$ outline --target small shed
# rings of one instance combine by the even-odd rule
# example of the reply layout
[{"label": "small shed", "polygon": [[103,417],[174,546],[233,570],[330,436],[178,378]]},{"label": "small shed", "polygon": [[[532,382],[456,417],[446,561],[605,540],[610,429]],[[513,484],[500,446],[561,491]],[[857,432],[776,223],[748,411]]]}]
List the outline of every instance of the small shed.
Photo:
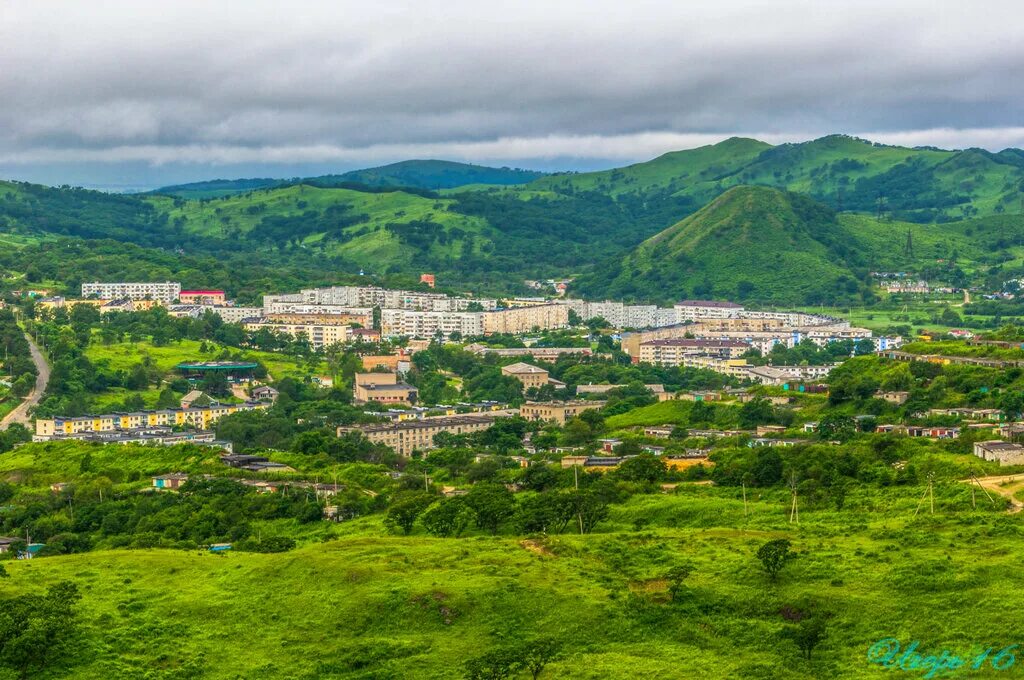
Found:
[{"label": "small shed", "polygon": [[170,473],[152,477],[152,485],[154,489],[161,490],[176,490],[189,479],[189,475],[182,473]]}]

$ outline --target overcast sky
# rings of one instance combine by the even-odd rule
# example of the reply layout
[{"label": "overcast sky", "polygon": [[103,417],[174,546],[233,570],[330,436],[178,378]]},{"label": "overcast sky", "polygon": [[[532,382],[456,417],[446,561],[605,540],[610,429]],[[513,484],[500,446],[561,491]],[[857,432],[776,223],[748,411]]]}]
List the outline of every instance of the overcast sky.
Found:
[{"label": "overcast sky", "polygon": [[133,2],[0,0],[0,176],[57,184],[150,186],[205,178],[318,174],[412,158],[438,158],[546,169],[609,167],[742,134],[777,143],[841,132],[895,144],[998,148],[1024,145],[1024,14],[1020,2],[777,0],[758,2],[645,1],[444,2],[305,2],[213,1]]}]

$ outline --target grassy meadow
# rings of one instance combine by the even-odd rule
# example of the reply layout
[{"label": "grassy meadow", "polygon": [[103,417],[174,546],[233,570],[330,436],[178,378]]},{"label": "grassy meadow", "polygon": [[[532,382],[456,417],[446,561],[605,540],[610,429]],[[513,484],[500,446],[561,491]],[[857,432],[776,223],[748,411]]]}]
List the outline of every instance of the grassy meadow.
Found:
[{"label": "grassy meadow", "polygon": [[[799,525],[788,522],[788,498],[783,491],[748,492],[746,518],[739,490],[690,485],[674,495],[642,495],[614,508],[611,517],[590,536],[426,538],[418,528],[411,537],[388,536],[377,517],[350,522],[288,553],[271,555],[158,550],[104,551],[5,564],[11,577],[0,582],[3,594],[38,591],[64,578],[75,581],[83,592],[81,652],[57,677],[236,678],[460,678],[464,662],[495,646],[539,633],[559,639],[564,653],[540,675],[551,678],[701,677],[706,678],[888,678],[889,670],[867,663],[866,649],[878,639],[892,636],[937,654],[943,649],[964,657],[1018,642],[1015,614],[1024,603],[1020,518],[982,501],[973,511],[968,487],[952,482],[936,486],[936,514],[914,514],[921,488],[863,489],[851,493],[843,510],[805,507]],[[806,661],[784,633],[783,609],[812,601],[831,613],[826,639]],[[773,584],[754,555],[761,543],[778,536],[791,539],[796,554]],[[666,574],[677,564],[693,569],[675,600],[667,592]],[[990,669],[963,677],[1008,677]]]}]

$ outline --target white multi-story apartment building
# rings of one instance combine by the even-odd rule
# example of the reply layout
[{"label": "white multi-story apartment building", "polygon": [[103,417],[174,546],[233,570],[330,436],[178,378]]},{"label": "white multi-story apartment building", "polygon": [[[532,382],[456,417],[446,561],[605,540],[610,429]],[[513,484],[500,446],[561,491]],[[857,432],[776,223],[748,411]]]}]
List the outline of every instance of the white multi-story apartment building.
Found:
[{"label": "white multi-story apartment building", "polygon": [[113,282],[109,283],[95,282],[82,284],[82,296],[86,298],[91,297],[108,300],[117,299],[125,299],[140,300],[149,299],[159,301],[165,304],[170,304],[179,297],[181,290],[180,282]]},{"label": "white multi-story apartment building", "polygon": [[372,317],[373,307],[353,307],[337,305],[319,304],[299,304],[287,302],[272,301],[264,304],[263,313],[268,315],[273,314],[294,314],[317,315],[321,316],[328,315],[363,316]]},{"label": "white multi-story apartment building", "polygon": [[654,305],[628,305],[621,302],[609,301],[593,302],[571,299],[559,301],[559,304],[564,304],[585,320],[599,317],[604,319],[612,326],[618,328],[652,328],[673,325],[679,322],[677,312],[672,308],[660,308]]},{"label": "white multi-story apartment building", "polygon": [[418,311],[399,309],[381,309],[381,332],[383,336],[403,336],[415,338],[432,338],[440,335],[446,338],[457,332],[464,337],[484,335],[482,312],[448,312]]},{"label": "white multi-story apartment building", "polygon": [[263,313],[262,308],[258,307],[222,306],[201,305],[202,313],[209,311],[217,315],[226,323],[239,323],[245,319],[259,318]]},{"label": "white multi-story apartment building", "polygon": [[721,340],[676,338],[670,339],[653,340],[640,344],[639,362],[667,366],[676,366],[683,365],[685,357],[696,355],[712,356],[723,359],[734,359],[739,357],[751,348],[750,344],[736,340]]},{"label": "white multi-story apartment building", "polygon": [[344,344],[352,339],[352,329],[347,325],[315,323],[299,323],[276,322],[263,318],[245,321],[244,327],[247,331],[254,332],[263,329],[297,338],[301,336],[305,336],[313,348],[318,349],[337,344]]},{"label": "white multi-story apartment building", "polygon": [[[442,293],[432,293],[416,291],[386,289],[372,286],[341,286],[335,287],[301,290],[299,302],[311,305],[333,305],[353,307],[379,307],[383,309],[400,309],[422,311],[465,311],[472,305],[479,305],[481,309],[488,310],[497,308],[497,301],[493,299],[455,298]],[[293,295],[287,296],[265,296],[264,305],[272,303],[296,302]]]},{"label": "white multi-story apartment building", "polygon": [[685,300],[674,305],[680,322],[708,319],[718,319],[735,318],[745,310],[743,306],[732,302],[699,300]]}]

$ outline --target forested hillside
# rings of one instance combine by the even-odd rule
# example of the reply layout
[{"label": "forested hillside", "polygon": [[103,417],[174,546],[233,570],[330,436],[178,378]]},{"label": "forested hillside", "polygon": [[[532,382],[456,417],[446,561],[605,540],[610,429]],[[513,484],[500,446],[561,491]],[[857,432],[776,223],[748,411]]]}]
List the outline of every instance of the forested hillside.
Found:
[{"label": "forested hillside", "polygon": [[[310,271],[309,280],[356,275],[361,271],[379,277],[416,277],[430,270],[450,285],[507,293],[522,292],[523,278],[578,276],[578,292],[594,295],[620,295],[640,300],[668,299],[680,293],[735,297],[777,304],[862,299],[864,274],[872,269],[902,268],[918,272],[948,268],[945,278],[955,280],[963,272],[1016,269],[1024,252],[1024,217],[1019,215],[1024,177],[1024,153],[1011,149],[997,153],[886,146],[835,134],[809,142],[774,146],[741,137],[609,171],[536,177],[537,173],[435,161],[412,161],[361,171],[297,181],[219,180],[191,185],[179,195],[128,196],[7,182],[0,184],[0,233],[10,244],[47,238],[109,239],[222,260],[250,253],[257,263],[281,263]],[[741,203],[729,200],[731,224],[748,223],[742,228],[713,230],[681,247],[653,253],[643,242],[689,217],[731,189],[755,185],[810,198],[839,216],[829,217],[827,230],[796,231],[782,239],[765,212],[739,213]],[[817,274],[780,288],[778,284],[800,270]],[[741,264],[757,270],[738,274]],[[906,249],[908,237],[918,246]]]},{"label": "forested hillside", "polygon": [[191,199],[215,198],[247,192],[253,190],[300,184],[308,184],[325,187],[356,183],[372,187],[400,187],[426,189],[447,189],[469,185],[509,185],[522,184],[543,176],[544,172],[507,168],[498,168],[439,160],[410,160],[373,168],[355,170],[344,173],[305,178],[282,179],[260,178],[229,180],[221,179],[162,187],[153,193]]}]

